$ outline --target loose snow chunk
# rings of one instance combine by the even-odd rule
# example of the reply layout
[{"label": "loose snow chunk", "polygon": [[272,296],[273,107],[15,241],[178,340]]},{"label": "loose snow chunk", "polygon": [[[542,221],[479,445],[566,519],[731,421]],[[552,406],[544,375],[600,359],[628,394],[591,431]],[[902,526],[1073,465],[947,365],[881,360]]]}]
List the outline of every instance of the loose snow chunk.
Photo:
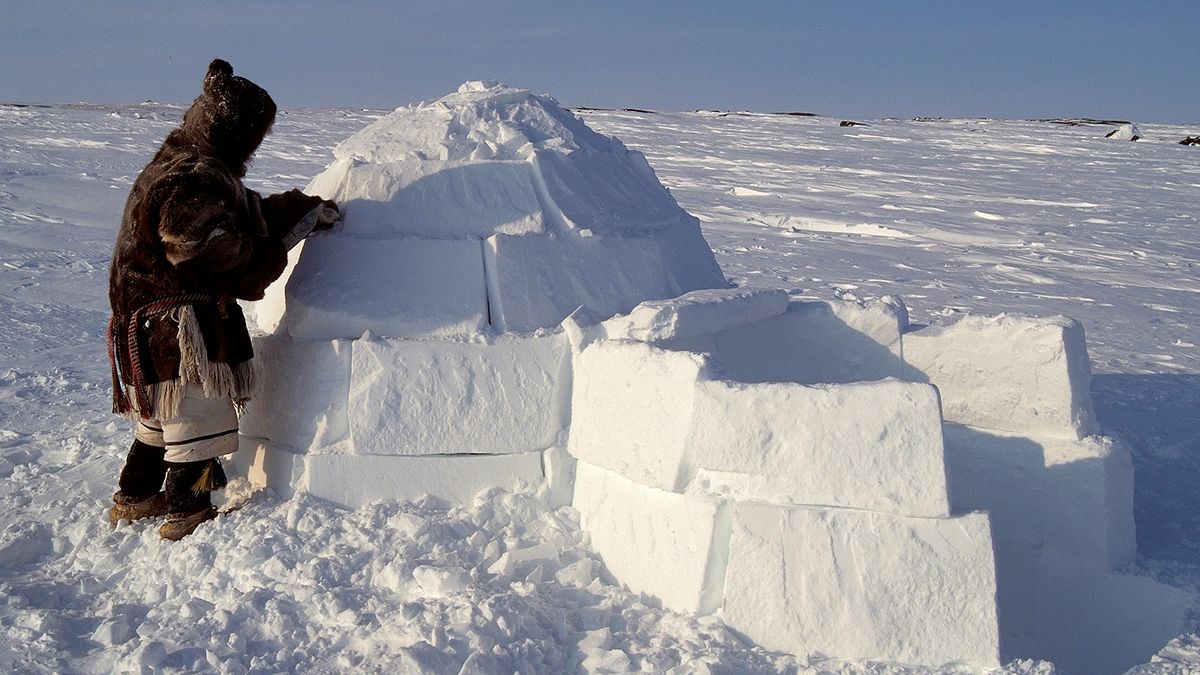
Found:
[{"label": "loose snow chunk", "polygon": [[781,289],[710,289],[693,291],[677,298],[642,302],[626,315],[614,317],[596,326],[594,332],[599,337],[657,342],[686,339],[716,333],[734,326],[749,324],[784,313],[788,306],[788,294]]},{"label": "loose snow chunk", "polygon": [[534,164],[541,177],[549,200],[553,204],[564,225],[572,229],[586,229],[595,234],[625,234],[659,229],[689,218],[658,179],[641,153],[620,148],[619,151],[593,152],[579,150],[568,153],[550,151],[534,152]]},{"label": "loose snow chunk", "polygon": [[642,301],[669,298],[702,287],[724,286],[724,280],[719,271],[702,286],[689,285],[703,281],[692,278],[693,273],[668,265],[658,240],[651,238],[548,236],[519,236],[497,235],[486,240],[488,287],[492,324],[504,331],[531,331],[539,328],[556,326],[568,315],[582,305],[599,319],[629,311]]},{"label": "loose snow chunk", "polygon": [[291,252],[289,268],[258,305],[258,325],[265,331],[312,339],[358,338],[365,331],[391,337],[477,333],[487,322],[486,291],[479,240],[440,240],[409,238],[365,239],[339,232],[308,239]]},{"label": "loose snow chunk", "polygon": [[907,322],[903,304],[897,301],[874,301],[863,304],[841,300],[831,302],[792,302],[785,312],[754,323],[732,327],[713,336],[706,344],[678,345],[710,351],[724,371],[737,380],[752,382],[788,381],[806,384],[855,382],[903,376],[904,370],[901,354],[901,334]]},{"label": "loose snow chunk", "polygon": [[940,665],[956,661],[989,668],[999,666],[999,642],[995,601],[996,587],[988,515],[971,514],[951,519],[915,519],[862,511],[738,503],[733,513],[723,616],[727,623],[765,648],[800,655],[833,655],[845,659],[873,658],[917,664]]},{"label": "loose snow chunk", "polygon": [[784,503],[841,506],[910,516],[943,517],[950,514],[938,396],[932,386],[891,380],[847,385],[806,386],[793,383],[746,384],[723,381],[702,382],[696,391],[692,433],[688,442],[689,464],[697,468],[700,487],[746,499],[765,499]]},{"label": "loose snow chunk", "polygon": [[728,508],[705,496],[676,494],[643,486],[585,462],[580,462],[577,471],[574,506],[579,511],[582,528],[590,534],[592,546],[602,559],[606,571],[631,590],[656,597],[668,608],[681,612],[710,613],[720,606],[725,569],[724,551],[728,528]]},{"label": "loose snow chunk", "polygon": [[241,433],[290,446],[299,451],[313,450],[347,440],[350,435],[346,415],[351,367],[351,343],[343,340],[297,341],[286,337],[271,336],[254,339],[255,358],[260,364],[260,384],[258,392],[251,399],[239,423]]},{"label": "loose snow chunk", "polygon": [[360,340],[354,341],[348,411],[351,436],[357,453],[369,455],[421,455],[462,453],[503,454],[542,450],[552,446],[565,421],[565,393],[561,394],[568,355],[567,341],[561,333],[545,337],[501,338],[489,343],[465,343],[449,341],[385,340]]},{"label": "loose snow chunk", "polygon": [[941,390],[944,416],[949,421],[983,428],[1076,440],[1097,432],[1089,390],[1091,376],[1083,329],[1077,321],[1064,317],[1042,319],[1007,315],[991,317],[970,316],[949,327],[929,327],[904,335],[904,356],[906,363]]},{"label": "loose snow chunk", "polygon": [[249,476],[252,482],[263,484],[286,496],[302,491],[349,508],[357,508],[374,501],[387,500],[416,500],[429,495],[459,506],[469,506],[480,492],[493,488],[511,489],[519,485],[538,485],[542,480],[541,452],[507,455],[469,455],[424,457],[321,454],[297,455],[266,442],[259,442],[250,463]]},{"label": "loose snow chunk", "polygon": [[692,427],[697,385],[709,365],[702,356],[685,352],[669,352],[641,343],[614,341],[600,341],[588,346],[574,360],[570,431],[568,449],[577,458],[616,472],[633,481],[667,490],[677,490],[686,483],[685,458]]},{"label": "loose snow chunk", "polygon": [[366,163],[350,160],[340,160],[331,165],[310,189],[325,187],[322,196],[337,201],[345,217],[345,230],[352,230],[355,236],[415,236],[452,238],[485,237],[496,233],[517,234],[543,231],[542,209],[534,188],[530,163],[517,161],[443,162],[411,160],[404,162]]}]

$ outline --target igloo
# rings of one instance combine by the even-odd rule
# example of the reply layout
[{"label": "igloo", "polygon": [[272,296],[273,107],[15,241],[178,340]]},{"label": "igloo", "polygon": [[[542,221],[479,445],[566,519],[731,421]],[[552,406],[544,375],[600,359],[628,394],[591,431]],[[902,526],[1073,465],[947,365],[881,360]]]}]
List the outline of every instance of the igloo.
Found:
[{"label": "igloo", "polygon": [[260,331],[254,345],[268,377],[242,419],[241,471],[285,495],[301,490],[352,508],[379,499],[435,498],[466,504],[488,487],[537,486],[551,503],[574,506],[609,579],[677,611],[720,615],[731,627],[767,648],[801,656],[989,666],[1014,657],[1049,658],[1087,672],[1113,672],[1175,635],[1191,597],[1144,578],[1116,573],[1135,556],[1130,458],[1122,444],[1098,435],[1087,392],[1090,374],[1082,327],[1066,318],[973,317],[946,328],[909,326],[902,300],[802,302],[777,289],[729,288],[694,218],[681,209],[639,152],[593,131],[552,99],[493,83],[473,82],[434,102],[400,108],[344,141],[308,191],[340,202],[346,218],[338,231],[314,236],[292,251],[285,276],[249,311]]}]

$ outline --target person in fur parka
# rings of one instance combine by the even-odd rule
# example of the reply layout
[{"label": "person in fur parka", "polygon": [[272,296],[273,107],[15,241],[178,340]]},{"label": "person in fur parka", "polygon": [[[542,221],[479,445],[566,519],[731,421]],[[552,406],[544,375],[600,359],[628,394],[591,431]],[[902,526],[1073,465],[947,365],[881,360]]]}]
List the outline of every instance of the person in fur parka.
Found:
[{"label": "person in fur parka", "polygon": [[135,438],[120,476],[109,521],[168,515],[160,530],[163,537],[178,540],[215,515],[209,493],[225,483],[218,458],[237,449],[237,410],[255,391],[255,374],[251,341],[238,300],[257,300],[286,267],[285,239],[306,215],[318,230],[330,227],[341,218],[335,203],[294,190],[264,198],[241,184],[252,156],[273,124],[277,107],[266,91],[245,78],[234,76],[231,65],[219,59],[210,63],[201,94],[185,113],[181,126],[169,133],[161,148],[135,181],[125,207],[111,265],[109,291],[112,315],[108,334],[114,384],[114,411],[136,420]]}]

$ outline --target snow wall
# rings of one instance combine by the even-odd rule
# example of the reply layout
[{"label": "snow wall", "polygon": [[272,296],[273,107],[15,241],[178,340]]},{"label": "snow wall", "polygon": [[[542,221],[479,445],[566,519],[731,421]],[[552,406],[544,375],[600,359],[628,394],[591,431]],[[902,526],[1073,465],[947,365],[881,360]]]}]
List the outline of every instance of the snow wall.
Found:
[{"label": "snow wall", "polygon": [[[576,508],[610,579],[678,611],[720,615],[732,627],[765,647],[804,656],[990,666],[1015,657],[1045,658],[1086,673],[1122,672],[1177,634],[1191,597],[1142,577],[1117,573],[1135,557],[1130,457],[1120,443],[1097,435],[1088,392],[1090,374],[1082,327],[1067,318],[972,317],[946,328],[910,328],[902,302],[799,302],[774,289],[729,289],[694,219],[663,188],[641,154],[591,130],[549,98],[495,84],[470,83],[436,102],[401,108],[338,145],[334,161],[308,189],[342,204],[346,220],[338,232],[311,238],[292,252],[288,271],[252,310],[261,332],[255,347],[269,377],[242,420],[244,472],[284,494],[302,490],[352,508],[379,499],[439,498],[465,504],[488,487],[538,486],[547,501]],[[511,551],[492,567],[506,573]]]}]

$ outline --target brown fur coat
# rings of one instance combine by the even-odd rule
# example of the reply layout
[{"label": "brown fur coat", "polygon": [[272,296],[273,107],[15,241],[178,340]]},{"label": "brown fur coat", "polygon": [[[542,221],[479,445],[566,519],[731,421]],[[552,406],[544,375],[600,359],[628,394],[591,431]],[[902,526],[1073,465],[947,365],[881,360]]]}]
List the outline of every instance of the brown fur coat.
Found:
[{"label": "brown fur coat", "polygon": [[275,120],[276,106],[266,91],[244,78],[234,76],[228,62],[213,60],[203,81],[203,92],[185,113],[181,127],[170,132],[159,151],[136,179],[126,204],[110,270],[109,296],[113,314],[114,410],[159,419],[175,414],[185,380],[202,385],[209,396],[227,396],[242,402],[254,392],[253,350],[242,313],[234,299],[261,299],[267,285],[280,276],[287,262],[281,239],[308,212],[323,201],[295,190],[265,198],[241,184],[249,161]]}]

